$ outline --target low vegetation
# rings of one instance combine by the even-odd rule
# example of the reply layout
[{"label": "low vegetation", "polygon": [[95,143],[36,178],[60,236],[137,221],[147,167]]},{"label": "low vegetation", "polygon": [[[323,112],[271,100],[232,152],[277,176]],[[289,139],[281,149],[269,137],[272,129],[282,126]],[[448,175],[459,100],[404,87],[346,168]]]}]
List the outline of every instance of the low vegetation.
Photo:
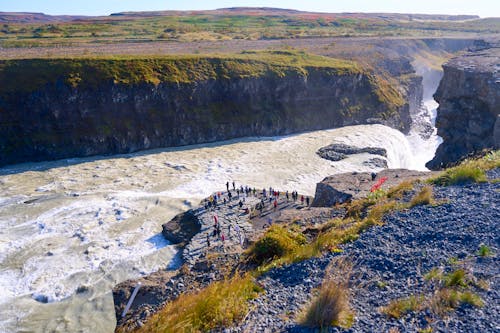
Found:
[{"label": "low vegetation", "polygon": [[431,186],[425,186],[411,199],[410,203],[410,207],[412,207],[422,205],[426,205],[433,204],[435,201],[433,195],[433,190]]},{"label": "low vegetation", "polygon": [[484,244],[481,244],[478,251],[478,255],[481,257],[488,257],[493,255],[493,250],[492,252],[491,248]]},{"label": "low vegetation", "polygon": [[479,159],[472,159],[466,160],[459,165],[448,169],[437,177],[430,180],[433,184],[443,186],[458,185],[470,183],[478,183],[487,181],[485,171],[495,168],[500,167],[500,151],[494,151]]},{"label": "low vegetation", "polygon": [[249,310],[247,301],[257,296],[261,290],[249,275],[241,276],[237,275],[231,279],[212,283],[208,287],[197,293],[180,295],[175,301],[168,304],[161,310],[150,318],[137,332],[200,332],[223,327],[227,327],[240,320],[246,315]]},{"label": "low vegetation", "polygon": [[319,290],[318,295],[314,298],[309,306],[305,310],[301,323],[305,326],[315,328],[317,327],[322,328],[330,326],[338,326],[346,328],[352,326],[354,315],[349,306],[349,282],[352,272],[353,264],[345,258],[338,258],[329,265],[326,271],[325,277]]},{"label": "low vegetation", "polygon": [[340,15],[336,14],[262,12],[257,15],[253,12],[244,12],[205,11],[192,13],[163,13],[163,15],[122,15],[107,17],[99,17],[63,23],[11,23],[7,21],[0,28],[0,39],[3,47],[22,47],[70,45],[90,43],[110,43],[159,40],[164,41],[189,42],[200,41],[216,41],[233,39],[254,40],[281,39],[313,37],[390,36],[431,36],[474,34],[492,34],[499,33],[498,19],[451,20],[441,17],[421,20],[406,16],[393,17],[361,14]]},{"label": "low vegetation", "polygon": [[263,237],[258,240],[252,247],[249,252],[250,254],[251,260],[260,265],[276,258],[287,256],[297,251],[300,247],[306,243],[306,239],[302,233],[296,228],[283,225],[272,225],[265,233]]},{"label": "low vegetation", "polygon": [[478,307],[484,306],[484,301],[473,291],[473,287],[483,290],[489,285],[486,281],[479,279],[472,274],[471,270],[467,269],[466,262],[454,264],[463,266],[446,273],[440,268],[433,268],[423,276],[424,280],[429,288],[429,292],[425,294],[414,295],[404,298],[397,299],[390,301],[388,305],[380,309],[381,312],[392,318],[398,319],[407,313],[427,310],[439,317],[445,317],[449,312],[454,310],[463,305]]},{"label": "low vegetation", "polygon": [[422,310],[425,298],[421,295],[410,295],[412,296],[391,301],[387,306],[382,309],[382,312],[390,317],[395,318],[401,318],[405,314],[409,312],[413,312]]},{"label": "low vegetation", "polygon": [[[126,85],[132,85],[146,83],[157,85],[161,83],[186,83],[216,79],[225,79],[267,76],[283,77],[288,74],[306,76],[309,72],[321,68],[323,75],[343,75],[363,72],[355,62],[314,55],[299,51],[288,50],[278,51],[247,52],[229,55],[213,55],[143,56],[85,57],[49,59],[0,60],[0,83],[2,93],[11,93],[30,92],[56,82],[66,83],[69,87],[95,89],[101,85],[112,83]],[[374,90],[383,89],[374,85]]]}]

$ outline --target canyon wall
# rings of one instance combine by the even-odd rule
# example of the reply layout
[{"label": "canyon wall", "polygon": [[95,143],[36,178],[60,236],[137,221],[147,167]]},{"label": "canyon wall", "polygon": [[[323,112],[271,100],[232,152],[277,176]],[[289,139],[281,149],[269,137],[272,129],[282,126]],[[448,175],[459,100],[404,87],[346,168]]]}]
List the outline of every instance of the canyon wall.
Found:
[{"label": "canyon wall", "polygon": [[410,127],[409,106],[402,94],[382,79],[350,62],[299,53],[276,51],[238,57],[185,57],[73,59],[0,60],[0,165],[31,161],[36,161],[103,154],[127,153],[149,148],[178,146],[216,141],[247,136],[268,136],[370,123],[381,123],[406,132]]},{"label": "canyon wall", "polygon": [[438,129],[438,133],[443,139],[443,143],[438,147],[435,158],[425,165],[431,169],[439,169],[455,163],[469,155],[484,149],[500,149],[500,76],[499,72],[500,42],[496,41],[482,41],[477,43],[476,48],[470,52],[451,60],[443,66],[444,70],[444,75],[434,96],[435,100],[439,103],[436,125]]}]

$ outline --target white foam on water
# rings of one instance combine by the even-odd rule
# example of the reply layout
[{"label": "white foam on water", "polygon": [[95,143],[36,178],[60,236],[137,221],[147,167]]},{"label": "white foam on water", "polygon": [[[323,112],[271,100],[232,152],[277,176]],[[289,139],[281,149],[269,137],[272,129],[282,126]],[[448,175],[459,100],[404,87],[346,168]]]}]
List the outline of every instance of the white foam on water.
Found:
[{"label": "white foam on water", "polygon": [[437,130],[435,127],[435,123],[437,111],[438,103],[431,99],[425,101],[421,110],[413,117],[418,118],[424,118],[432,127],[432,132],[427,140],[422,137],[418,128],[411,129],[407,137],[412,154],[412,162],[413,160],[412,168],[416,170],[428,170],[424,165],[433,158],[437,148],[442,142],[442,138],[437,135]]}]

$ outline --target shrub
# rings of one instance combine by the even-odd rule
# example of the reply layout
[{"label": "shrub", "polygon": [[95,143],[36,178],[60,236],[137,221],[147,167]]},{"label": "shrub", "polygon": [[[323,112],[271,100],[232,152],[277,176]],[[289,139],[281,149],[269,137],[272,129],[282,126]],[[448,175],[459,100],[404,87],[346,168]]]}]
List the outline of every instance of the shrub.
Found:
[{"label": "shrub", "polygon": [[412,207],[420,205],[426,205],[434,203],[433,193],[432,188],[431,186],[424,186],[421,191],[414,196],[411,200],[410,205],[410,207]]},{"label": "shrub", "polygon": [[184,294],[174,301],[168,304],[161,310],[150,318],[142,328],[138,329],[138,332],[191,332],[206,331],[217,328],[223,327],[227,327],[242,319],[248,311],[248,300],[254,298],[261,289],[257,286],[249,275],[244,276],[236,276],[232,279],[213,283],[211,285],[197,293],[191,294]]},{"label": "shrub", "polygon": [[302,324],[309,327],[319,327],[321,328],[334,325],[334,326],[349,327],[352,325],[353,315],[349,307],[349,280],[351,276],[353,267],[352,263],[343,258],[334,261],[328,268],[323,282],[319,291],[319,295],[315,298],[305,312]]},{"label": "shrub", "polygon": [[251,248],[249,252],[250,259],[259,265],[274,258],[280,258],[297,250],[302,245],[306,243],[306,239],[298,230],[285,227],[287,226],[272,225],[266,232],[263,237],[256,242]]},{"label": "shrub", "polygon": [[456,167],[451,168],[447,170],[443,174],[432,180],[434,184],[442,186],[459,185],[468,183],[472,183],[485,182],[486,178],[485,172],[481,169],[470,164],[463,164]]}]

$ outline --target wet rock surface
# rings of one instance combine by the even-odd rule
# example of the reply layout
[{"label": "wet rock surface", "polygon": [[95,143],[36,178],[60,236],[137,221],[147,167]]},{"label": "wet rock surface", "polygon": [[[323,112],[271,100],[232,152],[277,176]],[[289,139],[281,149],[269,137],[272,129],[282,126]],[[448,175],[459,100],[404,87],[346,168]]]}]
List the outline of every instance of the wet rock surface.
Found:
[{"label": "wet rock surface", "polygon": [[174,244],[187,243],[194,235],[200,231],[200,222],[193,211],[189,210],[176,216],[170,221],[162,225],[162,235],[169,241]]},{"label": "wet rock surface", "polygon": [[[441,204],[434,206],[420,206],[385,216],[385,226],[372,228],[362,234],[358,240],[343,247],[343,255],[354,261],[355,267],[351,278],[352,288],[351,306],[355,313],[354,325],[350,329],[328,328],[328,332],[385,332],[392,328],[402,332],[414,332],[431,327],[434,332],[495,332],[499,330],[500,315],[499,268],[500,235],[498,225],[500,218],[500,183],[485,183],[470,185],[435,188],[435,194]],[[311,300],[311,291],[320,286],[325,268],[338,254],[328,254],[322,257],[312,259],[271,270],[258,279],[267,291],[252,302],[251,310],[242,324],[225,331],[229,332],[312,332],[316,331],[299,325],[297,319],[304,306]],[[440,267],[447,273],[455,269],[464,265],[477,276],[488,281],[489,290],[473,290],[485,301],[485,306],[479,308],[463,305],[443,318],[428,312],[418,313],[411,312],[399,319],[390,319],[380,312],[380,307],[387,305],[392,300],[418,294],[430,293],[429,287],[423,276],[433,268]],[[477,253],[480,244],[488,245],[495,254],[490,257],[480,257]],[[490,178],[498,178],[498,170],[489,173]]]},{"label": "wet rock surface", "polygon": [[349,155],[365,153],[387,157],[387,152],[384,148],[370,147],[359,148],[354,146],[347,145],[342,143],[335,143],[321,148],[316,152],[319,156],[325,159],[333,161],[339,161],[348,157]]}]

